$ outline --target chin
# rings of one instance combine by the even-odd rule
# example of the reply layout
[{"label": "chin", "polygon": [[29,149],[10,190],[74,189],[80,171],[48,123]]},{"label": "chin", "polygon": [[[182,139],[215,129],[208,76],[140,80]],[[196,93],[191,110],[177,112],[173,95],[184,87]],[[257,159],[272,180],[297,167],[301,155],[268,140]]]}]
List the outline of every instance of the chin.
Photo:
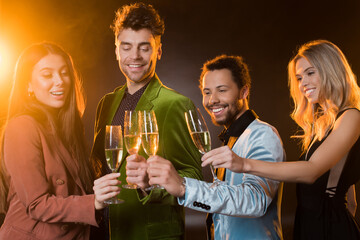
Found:
[{"label": "chin", "polygon": [[212,118],[212,123],[217,126],[222,126],[222,124],[213,119]]},{"label": "chin", "polygon": [[53,104],[50,106],[49,107],[56,109],[60,109],[64,107],[65,105],[65,103],[59,103],[57,104]]},{"label": "chin", "polygon": [[218,119],[220,120],[218,120],[214,118],[211,118],[214,125],[219,126],[223,126],[225,123],[225,121],[223,120]]},{"label": "chin", "polygon": [[317,104],[318,102],[316,98],[316,100],[314,99],[308,99],[308,102],[311,104]]}]

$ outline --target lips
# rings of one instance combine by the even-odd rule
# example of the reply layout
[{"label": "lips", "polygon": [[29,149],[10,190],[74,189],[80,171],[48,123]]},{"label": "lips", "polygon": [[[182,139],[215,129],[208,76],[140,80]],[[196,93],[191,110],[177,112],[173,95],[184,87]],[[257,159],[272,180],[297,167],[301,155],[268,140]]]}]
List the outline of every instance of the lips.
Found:
[{"label": "lips", "polygon": [[132,68],[137,68],[143,66],[140,64],[129,64],[128,66]]},{"label": "lips", "polygon": [[63,97],[65,92],[63,91],[65,90],[52,90],[54,91],[50,91],[50,94],[55,97],[58,98],[62,98]]},{"label": "lips", "polygon": [[134,71],[138,70],[141,70],[142,67],[146,65],[144,64],[127,64],[127,65],[130,70],[136,70]]},{"label": "lips", "polygon": [[305,96],[307,97],[311,95],[315,90],[315,88],[308,88],[304,90]]},{"label": "lips", "polygon": [[225,108],[222,107],[220,108],[216,108],[212,109],[212,111],[213,113],[217,113],[223,110]]},{"label": "lips", "polygon": [[210,107],[209,105],[208,109],[212,112],[214,116],[218,116],[222,114],[223,113],[225,108],[227,107],[225,106],[214,106]]}]

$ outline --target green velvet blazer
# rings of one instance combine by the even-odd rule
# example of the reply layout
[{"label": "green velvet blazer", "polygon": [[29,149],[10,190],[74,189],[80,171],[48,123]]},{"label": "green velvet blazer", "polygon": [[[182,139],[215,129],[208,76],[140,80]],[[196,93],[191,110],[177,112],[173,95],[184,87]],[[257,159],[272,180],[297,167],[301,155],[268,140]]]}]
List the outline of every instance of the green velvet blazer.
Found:
[{"label": "green velvet blazer", "polygon": [[[152,190],[148,196],[144,197],[136,190],[122,189],[118,196],[126,202],[118,205],[113,205],[109,207],[110,217],[110,235],[111,239],[122,239],[126,240],[137,239],[141,240],[152,239],[184,239],[184,211],[183,207],[178,205],[176,198],[172,196],[164,190],[158,189]],[[170,160],[181,176],[198,179],[202,179],[201,164],[201,155],[195,146],[192,141],[185,122],[184,111],[191,109],[195,109],[194,105],[190,99],[164,86],[155,74],[138,103],[135,110],[154,110],[155,112],[159,129],[159,147],[156,154]],[[106,95],[100,101],[97,109],[94,133],[94,143],[91,156],[100,159],[105,165],[104,140],[105,125],[111,123],[122,99],[126,88],[126,84],[118,88],[113,92]],[[126,183],[126,158],[128,154],[124,146],[123,160],[120,169],[122,185]],[[138,154],[148,157],[141,148]]]}]

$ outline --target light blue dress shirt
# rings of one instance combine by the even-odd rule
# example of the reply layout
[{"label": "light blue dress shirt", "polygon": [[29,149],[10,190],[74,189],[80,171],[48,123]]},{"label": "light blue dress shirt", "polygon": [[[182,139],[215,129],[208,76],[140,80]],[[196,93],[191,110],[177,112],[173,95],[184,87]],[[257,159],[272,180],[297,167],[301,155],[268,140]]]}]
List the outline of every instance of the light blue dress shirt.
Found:
[{"label": "light blue dress shirt", "polygon": [[[213,213],[214,235],[216,240],[263,239],[282,239],[281,216],[281,206],[282,184],[279,182],[249,174],[241,173],[235,173],[226,169],[225,182],[214,188],[210,188],[211,183],[189,178],[186,178],[186,192],[184,197],[178,199],[179,204],[192,209],[205,212]],[[255,159],[272,162],[279,162],[285,160],[285,154],[281,140],[275,128],[266,123],[256,119],[251,123],[237,140],[233,146],[232,150],[238,155],[243,158]]]}]

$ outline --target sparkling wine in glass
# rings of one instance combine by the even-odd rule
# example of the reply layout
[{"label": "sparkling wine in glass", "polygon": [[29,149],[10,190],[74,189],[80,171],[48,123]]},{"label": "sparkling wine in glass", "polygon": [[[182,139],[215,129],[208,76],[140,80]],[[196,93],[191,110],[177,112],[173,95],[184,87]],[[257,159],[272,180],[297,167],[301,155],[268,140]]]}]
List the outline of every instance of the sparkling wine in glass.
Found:
[{"label": "sparkling wine in glass", "polygon": [[[125,111],[124,124],[124,139],[125,145],[127,150],[130,155],[135,154],[137,154],[141,144],[140,129],[139,121],[139,117],[137,111]],[[130,189],[136,189],[138,188],[137,184],[129,183],[125,185],[122,185],[123,188]]]},{"label": "sparkling wine in glass", "polygon": [[[121,163],[123,152],[123,144],[122,131],[121,126],[111,125],[106,125],[105,146],[105,153],[106,161],[108,165],[112,172],[116,172],[118,169]],[[107,204],[119,204],[124,202],[124,200],[114,197],[110,199],[105,201],[103,201]]]},{"label": "sparkling wine in glass", "polygon": [[[197,110],[189,110],[185,113],[185,117],[189,132],[193,141],[195,145],[198,149],[201,154],[205,154],[207,152],[211,150],[211,141],[210,134],[207,127],[206,123],[199,109],[195,109]],[[221,182],[217,177],[214,171],[214,169],[212,165],[210,165],[210,168],[214,181],[210,187],[211,188],[215,187],[221,183]]]},{"label": "sparkling wine in glass", "polygon": [[[142,146],[145,152],[148,156],[155,156],[158,149],[159,141],[158,127],[156,118],[155,113],[152,109],[151,111],[139,111],[140,119],[141,136],[141,140]],[[159,185],[152,185],[152,186],[146,189],[146,190],[157,189],[165,189]]]}]

